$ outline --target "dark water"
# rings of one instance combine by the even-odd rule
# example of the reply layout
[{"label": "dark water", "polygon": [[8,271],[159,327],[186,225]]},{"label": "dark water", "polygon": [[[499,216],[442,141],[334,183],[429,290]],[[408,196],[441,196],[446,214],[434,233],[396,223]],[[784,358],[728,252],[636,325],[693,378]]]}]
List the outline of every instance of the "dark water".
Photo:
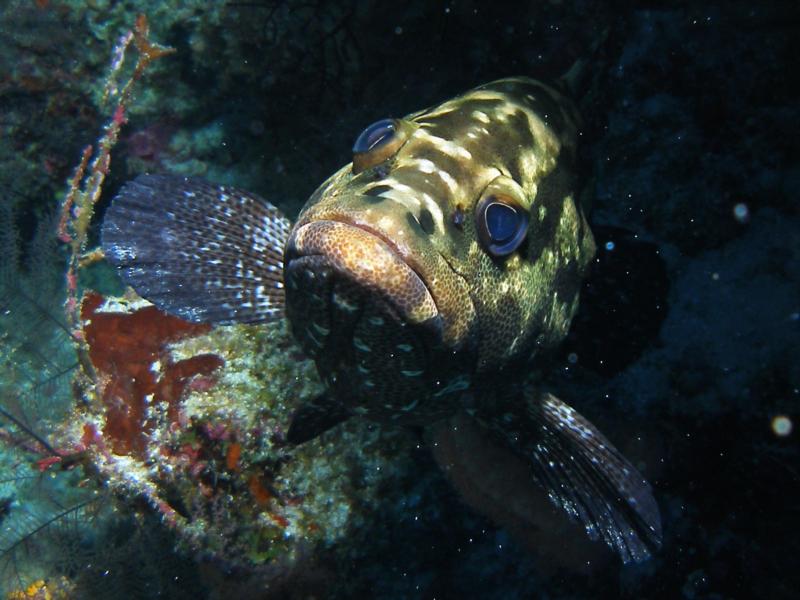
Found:
[{"label": "dark water", "polygon": [[[790,598],[800,589],[797,498],[800,308],[799,109],[800,13],[791,3],[583,2],[478,3],[241,2],[209,3],[18,1],[0,6],[0,188],[3,204],[3,265],[0,271],[0,438],[4,443],[0,495],[2,591],[22,590],[39,578],[74,598],[150,597],[377,598],[530,598],[547,597]],[[565,537],[533,549],[524,532],[498,528],[466,505],[442,477],[417,431],[403,432],[401,441],[366,426],[338,442],[355,443],[383,444],[404,449],[391,477],[372,484],[358,523],[328,546],[305,546],[303,560],[259,556],[257,569],[223,551],[194,548],[162,522],[164,515],[137,494],[102,495],[106,484],[88,464],[56,469],[35,462],[52,455],[31,434],[59,443],[58,424],[73,419],[75,356],[62,325],[64,250],[52,241],[53,217],[84,146],[94,143],[111,114],[100,98],[112,48],[140,12],[148,15],[153,39],[177,50],[153,65],[139,83],[112,159],[96,221],[123,182],[146,170],[191,174],[256,191],[293,217],[317,185],[347,161],[354,138],[368,123],[427,107],[484,82],[511,74],[554,80],[581,57],[588,63],[579,105],[585,120],[581,138],[582,199],[591,204],[591,220],[606,267],[593,282],[565,347],[546,376],[548,385],[594,421],[652,483],[662,517],[664,544],[645,564],[625,566],[599,548],[593,568],[577,563],[577,541]],[[120,285],[101,264],[82,274],[82,284],[110,295]],[[355,448],[352,481],[371,482]],[[96,225],[89,232],[89,246],[96,244]],[[41,528],[47,541],[30,536]],[[346,497],[358,498],[358,483]]]}]

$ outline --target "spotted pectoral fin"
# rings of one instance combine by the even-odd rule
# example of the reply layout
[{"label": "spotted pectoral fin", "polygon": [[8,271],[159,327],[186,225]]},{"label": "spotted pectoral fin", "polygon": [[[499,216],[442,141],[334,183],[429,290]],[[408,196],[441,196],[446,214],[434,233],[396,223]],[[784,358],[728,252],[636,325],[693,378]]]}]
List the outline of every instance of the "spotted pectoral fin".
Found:
[{"label": "spotted pectoral fin", "polygon": [[649,485],[638,472],[591,423],[569,406],[550,394],[543,394],[511,407],[501,416],[481,416],[480,421],[490,429],[495,439],[527,463],[534,480],[545,489],[552,503],[564,510],[571,519],[581,524],[591,539],[602,540],[620,555],[624,563],[641,562],[649,558],[652,550],[660,546],[662,534],[659,511]]},{"label": "spotted pectoral fin", "polygon": [[591,423],[569,406],[551,394],[543,394],[525,403],[524,409],[535,434],[531,445],[520,448],[531,460],[534,477],[546,489],[551,500],[567,512],[570,517],[582,524],[591,539],[601,539],[619,554],[624,562],[641,562],[649,558],[651,550],[660,546],[662,534],[659,511],[649,485],[638,472]]},{"label": "spotted pectoral fin", "polygon": [[291,223],[271,204],[256,196],[238,189],[214,184],[201,179],[172,175],[153,175],[145,174],[124,185],[106,213],[102,229],[102,247],[108,260],[117,267],[123,279],[141,295],[165,311],[194,322],[230,323],[271,321],[282,317],[284,308],[283,271],[283,252]]},{"label": "spotted pectoral fin", "polygon": [[327,394],[324,394],[300,406],[293,415],[287,435],[287,440],[293,444],[301,444],[311,440],[346,420],[353,414],[348,408]]},{"label": "spotted pectoral fin", "polygon": [[508,447],[506,442],[493,435],[474,419],[465,414],[459,414],[449,419],[434,423],[425,430],[426,441],[435,459],[447,477],[466,503],[505,529],[536,558],[537,567],[547,573],[574,572],[588,573],[611,565],[611,553],[604,553],[603,547],[590,541],[583,533],[581,526],[563,515],[561,510],[550,501],[546,492],[531,475],[530,461]]}]

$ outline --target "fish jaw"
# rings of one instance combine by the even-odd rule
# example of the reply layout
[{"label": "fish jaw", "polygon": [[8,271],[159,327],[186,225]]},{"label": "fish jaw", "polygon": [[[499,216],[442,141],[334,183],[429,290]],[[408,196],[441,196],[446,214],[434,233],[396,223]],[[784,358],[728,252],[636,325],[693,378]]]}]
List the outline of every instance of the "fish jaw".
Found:
[{"label": "fish jaw", "polygon": [[463,365],[456,359],[463,356],[446,346],[442,315],[427,283],[413,262],[406,258],[392,241],[375,232],[352,223],[330,220],[315,220],[295,226],[285,252],[286,312],[293,332],[303,349],[315,362],[320,375],[332,393],[351,413],[382,421],[418,423],[422,406],[426,415],[452,412],[457,390],[447,384],[462,374]]},{"label": "fish jaw", "polygon": [[[393,305],[403,320],[410,324],[434,323],[440,321],[439,311],[426,283],[391,241],[361,227],[340,221],[324,220],[311,222],[296,229],[290,239],[287,249],[287,271],[294,274],[298,269],[307,270],[321,260],[337,274],[353,280],[365,288],[378,294]],[[320,257],[317,261],[303,260],[308,257]]]}]

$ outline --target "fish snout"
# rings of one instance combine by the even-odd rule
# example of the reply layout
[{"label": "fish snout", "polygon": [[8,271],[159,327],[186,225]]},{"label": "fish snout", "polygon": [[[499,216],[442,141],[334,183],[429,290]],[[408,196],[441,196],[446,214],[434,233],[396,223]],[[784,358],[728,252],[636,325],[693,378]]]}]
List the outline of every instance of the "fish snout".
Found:
[{"label": "fish snout", "polygon": [[335,221],[317,221],[299,227],[291,237],[287,249],[287,268],[290,284],[301,285],[298,271],[313,273],[315,267],[329,271],[332,275],[344,278],[391,303],[406,322],[412,324],[419,324],[438,317],[438,309],[427,286],[420,276],[387,240],[382,239],[375,233],[354,225]]}]

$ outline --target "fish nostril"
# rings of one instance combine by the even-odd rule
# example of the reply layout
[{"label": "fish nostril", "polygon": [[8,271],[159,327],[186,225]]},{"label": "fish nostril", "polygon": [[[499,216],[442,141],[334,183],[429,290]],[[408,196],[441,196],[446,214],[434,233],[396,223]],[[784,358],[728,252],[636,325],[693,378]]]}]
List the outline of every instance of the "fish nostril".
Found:
[{"label": "fish nostril", "polygon": [[418,221],[421,227],[426,234],[431,235],[435,232],[435,225],[433,217],[431,213],[428,209],[423,208],[420,212],[419,216]]}]

